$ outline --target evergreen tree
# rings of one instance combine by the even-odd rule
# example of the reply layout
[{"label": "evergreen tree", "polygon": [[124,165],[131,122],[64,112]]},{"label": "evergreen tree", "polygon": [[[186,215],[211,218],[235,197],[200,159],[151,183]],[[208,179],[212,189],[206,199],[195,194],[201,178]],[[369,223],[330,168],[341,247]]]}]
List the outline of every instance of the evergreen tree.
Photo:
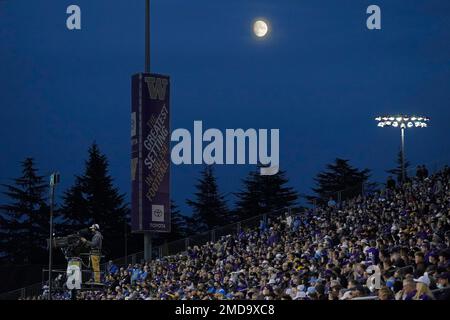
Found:
[{"label": "evergreen tree", "polygon": [[[397,177],[397,181],[398,183],[402,183],[402,150],[400,149],[398,153],[396,161],[397,165],[397,167],[393,169],[387,170],[386,172]],[[408,167],[410,166],[410,162],[405,158],[405,179],[408,179],[407,170],[408,172]]]},{"label": "evergreen tree", "polygon": [[103,245],[103,252],[110,257],[122,256],[124,251],[124,244],[125,228],[127,221],[128,208],[124,203],[124,197],[113,184],[113,180],[108,172],[108,162],[106,156],[100,152],[98,146],[94,143],[90,148],[88,152],[88,159],[85,164],[85,171],[83,175],[75,177],[75,182],[73,186],[66,191],[63,197],[64,203],[62,209],[65,219],[65,221],[72,231],[77,231],[85,228],[96,222],[100,226],[100,230],[104,238]]},{"label": "evergreen tree", "polygon": [[330,197],[337,201],[338,192],[341,192],[341,201],[355,196],[361,193],[363,185],[368,179],[370,175],[370,170],[368,169],[360,170],[351,166],[347,160],[336,158],[334,163],[327,165],[327,170],[318,174],[314,180],[316,181],[317,187],[313,189],[317,196],[315,197],[307,197],[311,200],[315,199],[320,203],[326,203]]},{"label": "evergreen tree", "polygon": [[241,192],[235,193],[238,199],[237,203],[236,214],[240,220],[261,214],[274,212],[294,206],[298,198],[298,194],[292,187],[286,186],[288,180],[285,176],[285,171],[280,171],[274,175],[261,175],[259,170],[262,166],[258,166],[257,171],[251,171],[247,177],[243,181],[244,188]]},{"label": "evergreen tree", "polygon": [[186,200],[186,203],[193,208],[193,214],[192,218],[195,224],[196,231],[205,231],[221,225],[229,223],[229,213],[224,196],[219,193],[217,182],[213,172],[212,166],[205,166],[197,185],[196,186],[197,192],[195,192],[195,200]]},{"label": "evergreen tree", "polygon": [[3,193],[11,200],[10,204],[0,206],[0,250],[3,254],[3,261],[16,264],[40,264],[45,263],[48,259],[46,239],[49,237],[49,208],[47,204],[48,190],[48,186],[43,176],[38,175],[33,158],[26,158],[22,163],[22,177],[14,179],[14,185],[1,185],[7,190]]},{"label": "evergreen tree", "polygon": [[75,180],[74,185],[64,192],[63,199],[63,204],[61,210],[65,219],[65,222],[59,230],[58,234],[66,234],[78,231],[84,228],[92,222],[92,217],[87,209],[89,204],[85,198],[82,185],[81,186],[82,177],[75,176]]},{"label": "evergreen tree", "polygon": [[181,214],[181,213],[174,201],[172,199],[171,204],[171,232],[168,238],[169,241],[175,240],[183,238],[187,236],[188,229],[187,220],[185,216]]},{"label": "evergreen tree", "polygon": [[199,231],[205,231],[205,229],[203,229],[199,230],[198,222],[195,216],[185,216],[186,224],[186,233],[187,237],[194,235]]}]

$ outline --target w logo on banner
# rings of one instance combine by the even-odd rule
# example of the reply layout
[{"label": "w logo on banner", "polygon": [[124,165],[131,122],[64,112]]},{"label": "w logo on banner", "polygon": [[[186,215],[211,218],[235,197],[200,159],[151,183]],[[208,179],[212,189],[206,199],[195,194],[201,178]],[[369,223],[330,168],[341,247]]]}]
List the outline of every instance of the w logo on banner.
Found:
[{"label": "w logo on banner", "polygon": [[168,82],[168,80],[164,78],[146,77],[144,80],[147,84],[148,89],[149,93],[151,99],[156,100],[154,99],[165,100],[166,90]]}]

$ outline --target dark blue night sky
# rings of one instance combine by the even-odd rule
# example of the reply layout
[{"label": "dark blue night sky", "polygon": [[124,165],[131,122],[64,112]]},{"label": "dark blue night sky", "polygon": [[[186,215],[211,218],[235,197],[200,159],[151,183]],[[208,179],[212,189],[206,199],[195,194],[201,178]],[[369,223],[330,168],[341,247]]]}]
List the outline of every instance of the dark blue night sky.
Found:
[{"label": "dark blue night sky", "polygon": [[[413,113],[426,115],[432,118],[430,128],[409,130],[406,135],[406,154],[412,164],[442,162],[450,160],[449,134],[450,125],[450,0],[370,0],[227,0],[152,0],[152,71],[171,75],[172,128],[192,128],[194,120],[202,120],[205,128],[280,128],[280,167],[287,172],[293,186],[303,193],[310,192],[315,174],[336,157],[349,158],[355,166],[372,168],[375,182],[386,178],[385,170],[393,167],[400,141],[398,129],[378,129],[373,117],[390,113]],[[29,156],[34,156],[43,174],[58,168],[62,177],[61,191],[73,183],[73,175],[82,172],[89,145],[95,140],[109,159],[111,173],[122,192],[130,194],[130,79],[133,74],[144,70],[144,1],[92,0],[0,0],[0,98],[1,112],[0,141],[0,183],[20,175],[18,162]],[[200,166],[172,166],[172,192],[177,203],[188,213],[184,200],[191,196]],[[235,192],[250,166],[216,167],[222,193]],[[66,30],[66,7],[71,4],[80,5],[82,12],[82,31]],[[366,27],[366,8],[371,4],[380,5],[382,12],[382,30],[369,31]],[[252,34],[252,22],[257,16],[270,20],[272,31],[267,39],[259,42]]]}]

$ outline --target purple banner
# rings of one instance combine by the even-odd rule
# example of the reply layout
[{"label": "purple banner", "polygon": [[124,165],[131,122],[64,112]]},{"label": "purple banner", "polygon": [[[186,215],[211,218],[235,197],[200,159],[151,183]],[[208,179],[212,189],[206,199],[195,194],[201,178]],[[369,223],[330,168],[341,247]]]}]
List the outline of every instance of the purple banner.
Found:
[{"label": "purple banner", "polygon": [[131,122],[131,180],[132,184],[131,201],[131,219],[133,232],[170,232],[171,226],[170,197],[170,87],[169,76],[156,74],[141,73],[132,76],[132,99]]}]

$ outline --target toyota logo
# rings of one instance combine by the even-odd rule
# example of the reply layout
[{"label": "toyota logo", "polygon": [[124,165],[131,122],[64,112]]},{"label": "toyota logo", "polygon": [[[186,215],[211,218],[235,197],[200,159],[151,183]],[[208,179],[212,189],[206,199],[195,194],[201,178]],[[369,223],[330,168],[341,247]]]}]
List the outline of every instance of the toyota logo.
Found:
[{"label": "toyota logo", "polygon": [[161,217],[163,213],[162,210],[158,209],[155,209],[154,211],[154,215],[157,217]]}]

